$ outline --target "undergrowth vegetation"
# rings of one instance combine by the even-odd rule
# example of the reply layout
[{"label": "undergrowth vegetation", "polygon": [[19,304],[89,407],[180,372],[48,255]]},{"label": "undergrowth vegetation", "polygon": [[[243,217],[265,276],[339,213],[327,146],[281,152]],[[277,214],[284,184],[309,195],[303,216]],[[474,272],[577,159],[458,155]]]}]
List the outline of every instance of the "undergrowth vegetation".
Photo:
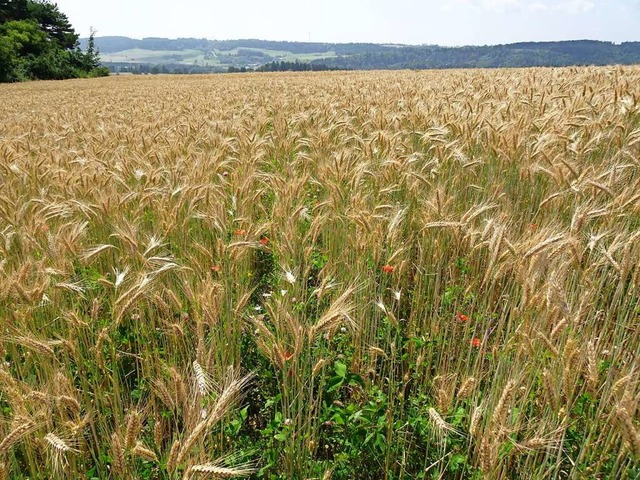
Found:
[{"label": "undergrowth vegetation", "polygon": [[246,477],[259,479],[636,478],[640,475],[640,68],[603,68],[249,75],[205,77],[114,78],[1,86],[0,101],[0,479],[158,479]]}]

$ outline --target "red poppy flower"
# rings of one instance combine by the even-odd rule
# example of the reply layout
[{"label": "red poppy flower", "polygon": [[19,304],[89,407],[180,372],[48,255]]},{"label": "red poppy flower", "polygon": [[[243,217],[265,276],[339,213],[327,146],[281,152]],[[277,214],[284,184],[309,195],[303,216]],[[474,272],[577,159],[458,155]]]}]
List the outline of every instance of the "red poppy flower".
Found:
[{"label": "red poppy flower", "polygon": [[476,348],[478,348],[480,347],[482,343],[480,339],[478,338],[473,338],[471,342],[471,345]]},{"label": "red poppy flower", "polygon": [[214,272],[219,273],[221,271],[221,267],[219,265],[215,265],[211,267],[211,270]]},{"label": "red poppy flower", "polygon": [[385,273],[391,273],[393,272],[395,267],[391,265],[387,264],[387,265],[382,266],[382,271]]},{"label": "red poppy flower", "polygon": [[466,315],[462,313],[458,312],[457,315],[457,317],[458,321],[463,322],[463,323],[468,321],[469,319],[470,318]]},{"label": "red poppy flower", "polygon": [[234,233],[237,236],[243,236],[247,234],[246,230],[242,229],[236,229]]},{"label": "red poppy flower", "polygon": [[260,240],[260,244],[264,246],[265,245],[269,242],[269,240],[268,238],[263,236]]}]

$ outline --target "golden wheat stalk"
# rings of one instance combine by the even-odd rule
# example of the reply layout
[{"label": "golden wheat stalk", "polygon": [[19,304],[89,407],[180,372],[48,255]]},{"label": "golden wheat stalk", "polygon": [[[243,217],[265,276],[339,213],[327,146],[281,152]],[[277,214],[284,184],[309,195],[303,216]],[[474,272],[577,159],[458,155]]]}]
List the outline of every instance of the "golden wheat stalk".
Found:
[{"label": "golden wheat stalk", "polygon": [[327,310],[309,330],[309,338],[315,338],[317,335],[335,328],[341,324],[352,330],[356,330],[358,326],[357,322],[353,319],[352,314],[354,307],[350,300],[351,297],[357,288],[352,286],[346,289],[330,306]]},{"label": "golden wheat stalk", "polygon": [[224,417],[236,403],[240,401],[246,389],[253,379],[253,373],[240,378],[235,377],[233,370],[229,370],[225,386],[208,413],[206,417],[195,426],[181,444],[180,448],[176,456],[175,465],[179,466],[183,463],[187,455],[196,443],[200,440],[202,436]]},{"label": "golden wheat stalk", "polygon": [[623,438],[628,445],[630,451],[635,457],[640,458],[640,433],[635,426],[631,415],[627,409],[621,405],[618,405],[614,411],[614,417],[621,430]]},{"label": "golden wheat stalk", "polygon": [[434,408],[430,407],[428,411],[429,418],[432,424],[440,436],[445,435],[451,433],[456,434],[460,434],[453,426],[446,422]]},{"label": "golden wheat stalk", "polygon": [[125,448],[129,449],[133,448],[137,440],[139,435],[142,428],[142,422],[141,417],[139,412],[135,410],[131,410],[127,416],[126,431],[125,436],[125,440],[124,444]]},{"label": "golden wheat stalk", "polygon": [[37,425],[33,422],[29,420],[26,420],[21,423],[17,425],[14,429],[10,431],[0,443],[0,455],[5,453],[13,446],[20,441],[37,428]]},{"label": "golden wheat stalk", "polygon": [[154,451],[153,451],[144,445],[140,442],[137,442],[135,446],[132,450],[133,454],[142,458],[148,461],[158,463],[158,458]]},{"label": "golden wheat stalk", "polygon": [[188,478],[205,476],[215,478],[227,478],[246,477],[256,472],[257,468],[254,462],[239,462],[241,459],[238,455],[232,454],[217,459],[211,462],[193,465],[188,469],[185,475]]}]

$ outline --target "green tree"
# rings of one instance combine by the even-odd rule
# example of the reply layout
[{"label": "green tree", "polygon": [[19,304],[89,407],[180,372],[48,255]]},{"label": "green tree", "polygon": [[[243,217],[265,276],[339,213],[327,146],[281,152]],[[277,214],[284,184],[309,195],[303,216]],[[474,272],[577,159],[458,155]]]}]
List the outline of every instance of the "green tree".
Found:
[{"label": "green tree", "polygon": [[0,0],[0,23],[4,23],[13,20],[19,20],[24,19],[28,17],[28,0]]},{"label": "green tree", "polygon": [[99,53],[95,45],[95,30],[91,30],[89,47],[86,52],[82,52],[79,47],[78,37],[65,14],[60,11],[56,5],[45,0],[0,0],[0,76],[0,81],[18,81],[32,79],[61,79],[85,76],[99,76],[108,74],[108,70],[100,66]]},{"label": "green tree", "polygon": [[88,69],[97,69],[100,65],[100,57],[99,52],[95,44],[95,38],[96,30],[91,26],[87,47],[85,54],[85,63]]},{"label": "green tree", "polygon": [[47,35],[40,29],[36,23],[30,20],[13,20],[0,26],[0,35],[13,46],[13,50],[20,56],[37,55],[52,47],[47,40]]},{"label": "green tree", "polygon": [[12,80],[12,73],[15,66],[14,64],[17,57],[15,49],[15,45],[10,39],[0,35],[0,82],[7,82]]},{"label": "green tree", "polygon": [[28,6],[29,18],[33,19],[38,22],[40,28],[46,32],[50,38],[56,41],[61,48],[66,50],[76,48],[78,44],[78,36],[75,32],[69,21],[67,16],[58,9],[57,5],[44,1],[29,1]]}]

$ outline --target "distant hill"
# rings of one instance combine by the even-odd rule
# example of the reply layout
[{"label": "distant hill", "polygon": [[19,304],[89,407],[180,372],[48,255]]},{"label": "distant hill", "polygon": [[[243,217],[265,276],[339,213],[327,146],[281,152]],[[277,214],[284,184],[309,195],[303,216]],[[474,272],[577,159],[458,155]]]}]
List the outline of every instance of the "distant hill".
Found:
[{"label": "distant hill", "polygon": [[[489,46],[443,47],[439,46],[385,45],[366,43],[341,44],[301,42],[269,41],[254,39],[230,40],[214,40],[190,38],[167,39],[154,37],[139,39],[112,37],[96,37],[96,43],[101,53],[103,63],[113,71],[170,72],[191,73],[263,68],[271,71],[273,65],[289,65],[293,62],[309,63],[317,67],[348,69],[418,69],[441,68],[485,68],[506,67],[640,64],[640,42],[615,43],[589,40],[550,42],[531,42]],[[81,39],[81,47],[85,47],[87,39]]]}]

